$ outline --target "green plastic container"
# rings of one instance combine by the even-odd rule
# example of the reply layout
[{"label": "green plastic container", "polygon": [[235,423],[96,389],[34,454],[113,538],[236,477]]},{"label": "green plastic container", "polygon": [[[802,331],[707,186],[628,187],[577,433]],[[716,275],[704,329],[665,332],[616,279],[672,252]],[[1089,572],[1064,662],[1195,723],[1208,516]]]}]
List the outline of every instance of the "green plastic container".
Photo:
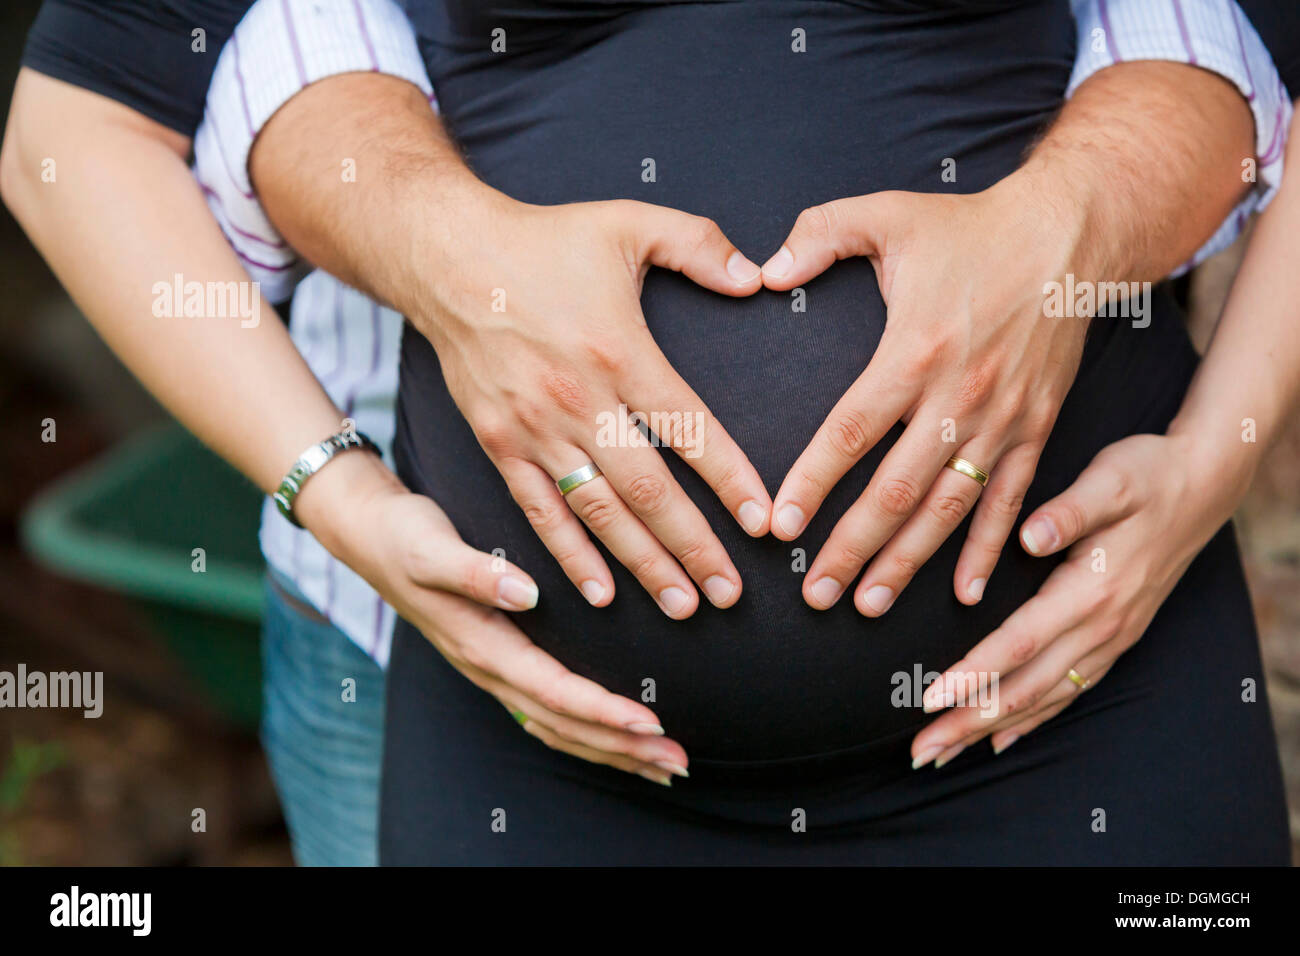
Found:
[{"label": "green plastic container", "polygon": [[[258,643],[264,563],[257,544],[261,492],[178,425],[171,424],[136,435],[50,486],[28,505],[21,522],[24,545],[39,562],[62,574],[132,597],[151,619],[158,635],[204,689],[215,709],[244,727],[255,727],[260,713],[260,659]],[[195,548],[202,548],[206,570],[195,572]]]}]

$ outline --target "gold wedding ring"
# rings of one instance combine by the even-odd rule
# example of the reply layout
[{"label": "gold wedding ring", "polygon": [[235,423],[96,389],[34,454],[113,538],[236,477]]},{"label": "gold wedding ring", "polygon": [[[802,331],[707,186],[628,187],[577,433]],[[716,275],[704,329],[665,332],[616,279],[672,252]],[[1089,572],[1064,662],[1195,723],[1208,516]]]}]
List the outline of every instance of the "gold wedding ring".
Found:
[{"label": "gold wedding ring", "polygon": [[584,484],[603,474],[597,465],[592,462],[556,480],[556,484],[562,496],[567,496],[567,494]]},{"label": "gold wedding ring", "polygon": [[1067,678],[1077,686],[1081,691],[1087,689],[1090,685],[1090,681],[1082,676],[1072,667],[1067,674]]},{"label": "gold wedding ring", "polygon": [[987,486],[989,478],[989,473],[970,462],[964,459],[954,456],[949,459],[945,466],[977,481],[983,486]]}]

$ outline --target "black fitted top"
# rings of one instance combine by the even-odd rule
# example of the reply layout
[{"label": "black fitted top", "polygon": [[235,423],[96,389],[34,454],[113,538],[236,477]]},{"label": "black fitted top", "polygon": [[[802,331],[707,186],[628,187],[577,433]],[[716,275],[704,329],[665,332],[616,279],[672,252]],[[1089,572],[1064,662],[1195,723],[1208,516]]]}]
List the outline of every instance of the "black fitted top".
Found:
[{"label": "black fitted top", "polygon": [[[712,217],[751,259],[761,263],[779,246],[801,208],[824,201],[883,189],[975,192],[1008,175],[1060,104],[1074,58],[1074,26],[1066,0],[1007,3],[876,3],[751,0],[716,4],[446,3],[411,7],[447,125],[481,178],[516,198],[540,204],[630,197]],[[610,558],[619,592],[611,608],[590,609],[542,546],[446,392],[434,351],[409,329],[403,345],[396,455],[405,481],[439,501],[471,545],[504,551],[539,580],[542,602],[516,621],[536,642],[574,669],[629,697],[654,680],[657,712],[695,759],[755,760],[825,753],[912,731],[923,716],[890,700],[899,674],[944,667],[958,658],[1032,594],[1051,567],[1008,549],[979,608],[964,608],[952,595],[951,577],[963,530],[924,567],[886,616],[867,621],[845,600],[826,613],[803,604],[797,548],[810,560],[894,440],[893,434],[843,479],[797,543],[746,537],[704,483],[672,454],[665,459],[726,546],[746,584],[742,600],[726,612],[703,605],[687,622],[670,622],[630,576]],[[841,262],[806,286],[806,313],[792,312],[790,295],[766,292],[738,300],[711,294],[676,274],[652,269],[642,299],[648,326],[665,354],[745,450],[772,492],[830,409],[865,367],[883,330],[885,309],[868,261]],[[1060,491],[1104,443],[1149,426],[1181,392],[1193,358],[1175,318],[1123,336],[1117,321],[1093,337],[1076,392],[1046,453],[1037,489]],[[506,29],[506,52],[490,50],[495,27]],[[807,53],[791,51],[794,29],[805,30]],[[956,160],[957,183],[940,179],[946,158]],[[642,160],[655,159],[656,182],[642,182]]]}]

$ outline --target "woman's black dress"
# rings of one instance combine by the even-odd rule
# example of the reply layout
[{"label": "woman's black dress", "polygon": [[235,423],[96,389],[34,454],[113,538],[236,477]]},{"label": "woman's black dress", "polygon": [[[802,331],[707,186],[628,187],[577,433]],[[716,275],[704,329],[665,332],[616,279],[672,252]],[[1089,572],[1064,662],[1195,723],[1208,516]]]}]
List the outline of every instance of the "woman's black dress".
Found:
[{"label": "woman's black dress", "polygon": [[[885,617],[864,620],[847,600],[819,613],[803,604],[795,548],[813,557],[837,519],[861,492],[896,432],[843,479],[798,542],[747,538],[700,479],[670,453],[667,464],[708,517],[746,582],[743,599],[727,612],[705,605],[687,622],[671,622],[612,558],[618,596],[609,609],[591,609],[545,551],[448,395],[432,347],[409,327],[403,343],[397,453],[407,485],[436,499],[474,547],[503,550],[538,580],[543,600],[516,623],[565,665],[634,700],[652,680],[656,713],[691,756],[691,777],[670,789],[551,751],[523,732],[497,702],[467,682],[408,624],[399,625],[391,663],[380,852],[385,863],[1286,864],[1286,812],[1266,699],[1243,700],[1243,681],[1263,682],[1252,615],[1231,528],[1225,528],[1192,566],[1147,633],[1096,688],[1000,757],[974,746],[942,770],[910,770],[909,741],[927,719],[918,706],[896,706],[900,676],[938,670],[955,661],[1035,593],[1054,565],[1009,545],[979,607],[958,604],[949,584],[965,526],[928,562]],[[746,0],[696,3],[510,2],[409,3],[448,127],[481,178],[520,200],[546,204],[633,197],[711,217],[756,262],[776,250],[800,210],[814,203],[886,189],[975,192],[1010,174],[1061,102],[1074,55],[1074,28],[1066,0]],[[793,311],[788,293],[729,300],[658,269],[646,279],[643,312],[659,346],[744,449],[772,492],[831,407],[871,360],[886,314],[869,262],[845,261],[806,285],[806,312]],[[1025,512],[1065,488],[1103,446],[1134,433],[1161,431],[1175,412],[1197,361],[1174,304],[1157,293],[1150,327],[1100,317],[1027,499]],[[947,158],[956,160],[957,183],[940,178]],[[505,52],[491,49],[495,29],[504,29]],[[654,159],[655,181],[643,182],[644,159]]]}]

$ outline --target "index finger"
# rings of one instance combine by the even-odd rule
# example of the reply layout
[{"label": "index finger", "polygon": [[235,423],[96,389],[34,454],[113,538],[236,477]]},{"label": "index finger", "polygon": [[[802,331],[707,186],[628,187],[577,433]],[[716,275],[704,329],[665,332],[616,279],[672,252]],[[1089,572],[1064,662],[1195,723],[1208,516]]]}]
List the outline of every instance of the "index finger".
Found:
[{"label": "index finger", "polygon": [[658,438],[661,444],[670,446],[713,490],[741,527],[751,536],[760,537],[768,532],[771,509],[771,499],[761,478],[747,456],[697,394],[676,372],[655,345],[656,358],[648,369],[635,372],[620,386],[620,397]]},{"label": "index finger", "polygon": [[881,362],[879,351],[866,369],[837,403],[786,476],[776,496],[773,508],[772,533],[787,542],[798,537],[836,483],[902,418],[915,399],[915,389],[881,371],[891,363]]}]

